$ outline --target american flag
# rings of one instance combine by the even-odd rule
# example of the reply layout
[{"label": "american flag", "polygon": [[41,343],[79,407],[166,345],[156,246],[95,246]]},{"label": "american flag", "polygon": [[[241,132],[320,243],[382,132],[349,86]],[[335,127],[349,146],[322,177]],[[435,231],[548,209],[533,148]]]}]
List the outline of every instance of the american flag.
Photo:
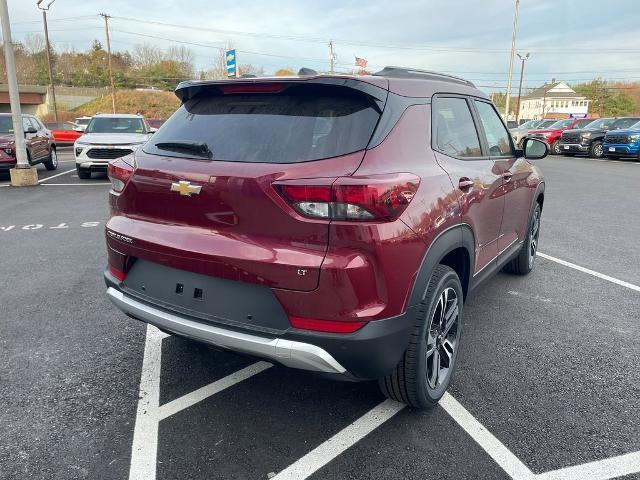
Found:
[{"label": "american flag", "polygon": [[368,62],[366,59],[358,57],[355,57],[355,66],[358,66],[362,68],[366,68]]}]

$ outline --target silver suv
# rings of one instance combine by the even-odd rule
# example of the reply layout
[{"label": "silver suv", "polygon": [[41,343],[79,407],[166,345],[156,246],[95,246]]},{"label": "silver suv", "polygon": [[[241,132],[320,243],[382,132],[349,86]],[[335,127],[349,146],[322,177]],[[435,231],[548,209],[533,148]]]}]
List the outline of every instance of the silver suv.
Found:
[{"label": "silver suv", "polygon": [[145,143],[155,131],[148,124],[142,116],[129,114],[97,114],[89,121],[84,134],[74,142],[74,150],[78,177],[82,179],[90,178],[92,172],[97,171],[106,172],[109,161],[130,154]]}]

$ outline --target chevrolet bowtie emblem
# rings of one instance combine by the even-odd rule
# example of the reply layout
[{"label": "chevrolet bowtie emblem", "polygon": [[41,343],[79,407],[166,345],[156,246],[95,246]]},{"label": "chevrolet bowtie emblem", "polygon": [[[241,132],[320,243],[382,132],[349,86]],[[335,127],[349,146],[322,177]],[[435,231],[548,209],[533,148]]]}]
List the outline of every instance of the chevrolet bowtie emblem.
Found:
[{"label": "chevrolet bowtie emblem", "polygon": [[170,190],[177,192],[182,196],[190,196],[193,194],[199,194],[203,186],[196,185],[192,185],[189,181],[178,181],[180,182],[175,182],[171,184]]}]

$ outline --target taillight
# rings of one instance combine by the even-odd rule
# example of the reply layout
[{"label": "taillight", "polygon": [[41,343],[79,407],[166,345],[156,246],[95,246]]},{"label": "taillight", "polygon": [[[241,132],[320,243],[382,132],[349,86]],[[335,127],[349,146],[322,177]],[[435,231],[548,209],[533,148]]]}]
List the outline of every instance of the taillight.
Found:
[{"label": "taillight", "polygon": [[126,273],[116,268],[111,265],[109,265],[109,270],[112,275],[118,280],[121,282],[126,278]]},{"label": "taillight", "polygon": [[112,188],[115,192],[122,192],[135,169],[135,161],[131,155],[126,162],[124,158],[120,158],[110,161],[108,165],[108,176],[111,180]]},{"label": "taillight", "polygon": [[390,221],[399,217],[409,204],[416,192],[420,182],[419,177],[406,173],[361,177],[342,177],[335,179],[332,184],[323,185],[313,184],[313,180],[309,180],[307,184],[301,184],[299,180],[288,182],[281,182],[274,185],[283,197],[302,215],[309,218],[357,221]]},{"label": "taillight", "polygon": [[289,321],[294,328],[331,333],[352,333],[363,327],[368,322],[364,321],[337,321],[305,318],[290,316]]}]

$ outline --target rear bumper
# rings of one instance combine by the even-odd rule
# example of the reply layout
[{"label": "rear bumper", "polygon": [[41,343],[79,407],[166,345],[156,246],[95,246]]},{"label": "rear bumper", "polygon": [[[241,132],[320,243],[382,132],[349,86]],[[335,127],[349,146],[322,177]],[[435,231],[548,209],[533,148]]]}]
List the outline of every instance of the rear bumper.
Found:
[{"label": "rear bumper", "polygon": [[163,305],[147,302],[123,291],[122,285],[106,270],[107,295],[119,309],[131,317],[156,326],[165,331],[221,348],[250,355],[282,364],[286,366],[315,372],[341,380],[372,380],[385,376],[393,370],[404,353],[412,330],[417,307],[411,307],[402,315],[388,319],[371,321],[353,334],[332,334],[295,329],[291,327],[279,334],[272,334],[248,328],[239,328],[218,322],[207,320],[170,309]]},{"label": "rear bumper", "polygon": [[563,153],[588,153],[589,149],[589,145],[576,144],[560,143],[559,149]]},{"label": "rear bumper", "polygon": [[606,142],[603,146],[603,150],[605,155],[627,156],[637,156],[640,151],[640,145],[636,144],[607,144]]}]

